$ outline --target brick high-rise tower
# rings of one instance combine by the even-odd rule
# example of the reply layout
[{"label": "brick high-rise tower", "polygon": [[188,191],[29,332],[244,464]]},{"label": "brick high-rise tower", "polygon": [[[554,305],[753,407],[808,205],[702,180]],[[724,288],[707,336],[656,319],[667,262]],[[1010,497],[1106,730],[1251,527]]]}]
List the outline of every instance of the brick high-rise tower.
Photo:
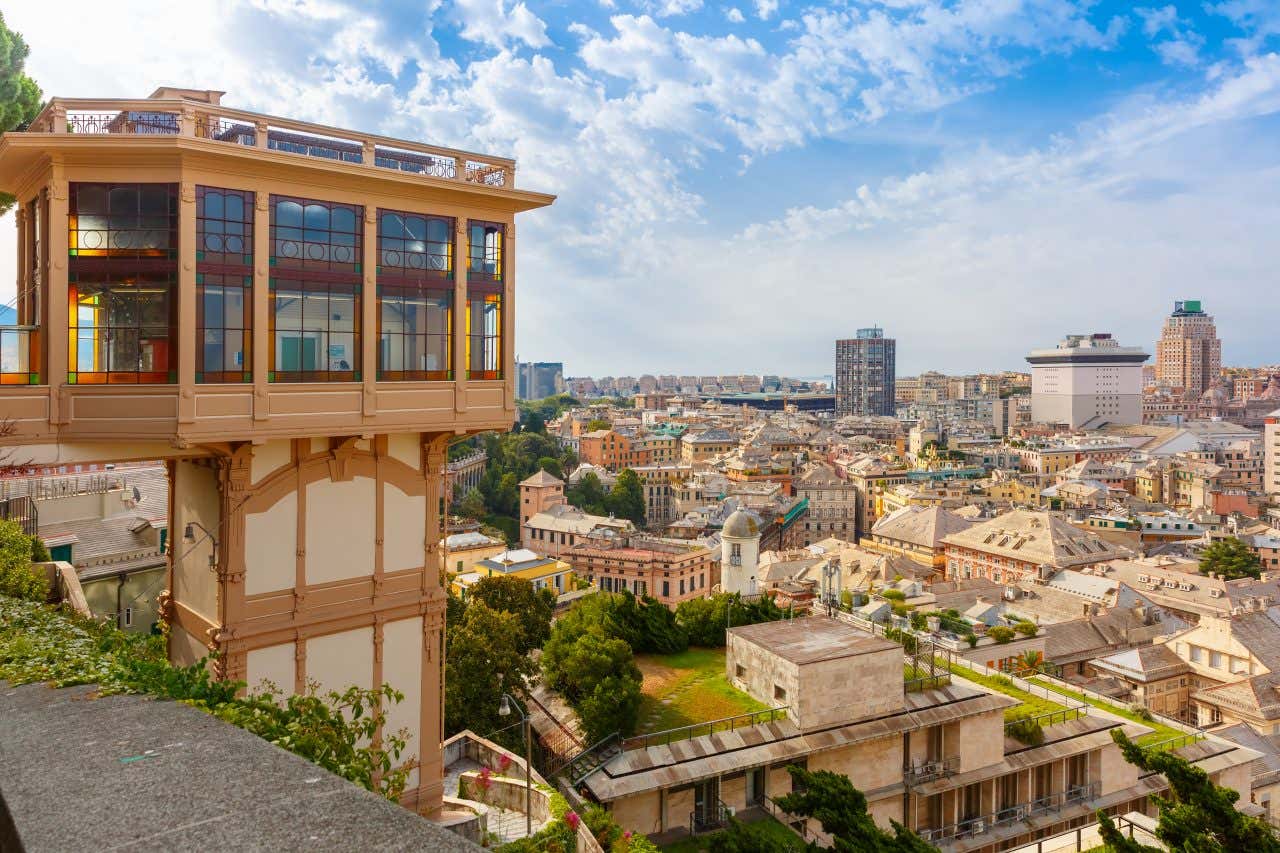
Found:
[{"label": "brick high-rise tower", "polygon": [[1166,319],[1157,347],[1156,378],[1160,384],[1182,388],[1201,394],[1218,381],[1221,367],[1221,342],[1217,337],[1214,319],[1203,310],[1199,300],[1175,301],[1173,313]]}]

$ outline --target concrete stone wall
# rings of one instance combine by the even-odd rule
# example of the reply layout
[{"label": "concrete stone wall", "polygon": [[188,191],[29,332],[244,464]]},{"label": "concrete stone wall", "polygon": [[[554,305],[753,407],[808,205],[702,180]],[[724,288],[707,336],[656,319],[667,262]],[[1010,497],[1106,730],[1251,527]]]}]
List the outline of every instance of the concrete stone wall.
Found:
[{"label": "concrete stone wall", "polygon": [[[768,707],[791,705],[799,694],[798,667],[772,653],[729,632],[726,653],[726,676],[731,683]],[[785,698],[777,699],[779,688]]]},{"label": "concrete stone wall", "polygon": [[964,718],[953,727],[955,734],[951,737],[952,732],[944,732],[944,756],[960,756],[959,773],[999,763],[1004,759],[1004,736],[1003,711],[998,709],[982,714]]},{"label": "concrete stone wall", "polygon": [[789,692],[789,703],[793,709],[793,718],[802,729],[812,730],[891,713],[903,709],[904,701],[901,686],[903,674],[901,650],[896,648],[865,653],[851,657],[806,664],[798,668],[798,694]]}]

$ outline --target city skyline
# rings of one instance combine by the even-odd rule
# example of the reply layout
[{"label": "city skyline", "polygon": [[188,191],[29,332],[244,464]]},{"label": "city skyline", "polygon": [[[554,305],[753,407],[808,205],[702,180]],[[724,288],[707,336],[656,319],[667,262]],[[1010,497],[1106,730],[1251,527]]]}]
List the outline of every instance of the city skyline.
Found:
[{"label": "city skyline", "polygon": [[[1199,294],[1219,322],[1226,364],[1273,361],[1265,313],[1254,310],[1280,258],[1271,236],[1280,222],[1273,200],[1280,185],[1280,66],[1275,19],[1261,4],[1227,3],[1184,9],[1040,1],[999,6],[928,0],[839,11],[808,3],[622,0],[589,7],[464,0],[421,7],[399,3],[368,8],[340,0],[282,5],[248,1],[161,9],[127,3],[91,30],[64,27],[75,6],[19,5],[7,17],[32,46],[28,69],[49,95],[142,95],[163,84],[226,88],[229,105],[518,157],[526,179],[561,198],[518,250],[526,281],[517,342],[522,358],[563,360],[576,373],[739,370],[817,375],[830,371],[830,341],[872,324],[893,325],[906,375],[944,364],[959,372],[1017,366],[1028,348],[1091,328],[1104,307],[1109,331],[1124,340],[1153,346],[1168,304]],[[113,39],[161,43],[174,28],[202,30],[220,49],[105,63],[97,46]],[[13,265],[13,228],[0,222],[0,264]],[[264,44],[264,33],[290,31],[289,44]]]}]

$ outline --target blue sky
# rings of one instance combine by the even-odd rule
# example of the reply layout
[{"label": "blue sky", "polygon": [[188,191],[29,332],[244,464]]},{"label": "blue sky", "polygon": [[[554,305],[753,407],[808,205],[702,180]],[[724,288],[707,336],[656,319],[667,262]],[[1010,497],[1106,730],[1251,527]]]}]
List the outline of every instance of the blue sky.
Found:
[{"label": "blue sky", "polygon": [[[898,339],[899,371],[1019,368],[1022,354],[1073,332],[1111,331],[1127,344],[1152,345],[1173,299],[1200,298],[1217,318],[1227,363],[1280,363],[1273,306],[1280,284],[1280,1],[1230,0],[1170,4],[1049,0],[889,0],[824,4],[786,0],[595,0],[589,2],[281,0],[145,3],[117,1],[108,17],[97,3],[20,4],[4,14],[33,47],[28,69],[51,95],[132,97],[164,84],[224,89],[232,105],[518,157],[520,185],[559,194],[555,207],[525,216],[520,224],[517,347],[520,358],[564,361],[569,374],[769,372],[807,375],[831,372],[834,339],[876,322]],[[167,45],[121,55],[106,44]],[[0,254],[12,251],[12,236],[1,229]],[[199,33],[198,41],[173,42],[176,32]]]}]

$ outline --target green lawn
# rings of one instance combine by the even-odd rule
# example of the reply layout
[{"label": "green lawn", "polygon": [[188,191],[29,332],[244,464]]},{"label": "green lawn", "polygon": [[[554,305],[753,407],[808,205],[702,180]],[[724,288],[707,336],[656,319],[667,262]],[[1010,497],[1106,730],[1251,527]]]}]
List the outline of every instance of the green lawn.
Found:
[{"label": "green lawn", "polygon": [[1154,730],[1152,732],[1137,739],[1138,745],[1147,745],[1180,737],[1187,733],[1155,720],[1148,721],[1124,706],[1093,699],[1085,695],[1040,678],[1031,679],[1052,692],[1072,698]]},{"label": "green lawn", "polygon": [[684,652],[669,655],[643,654],[635,658],[643,676],[642,690],[643,694],[637,733],[641,734],[661,731],[766,709],[763,705],[730,685],[725,676],[725,649],[691,648]]},{"label": "green lawn", "polygon": [[[782,844],[797,852],[806,849],[800,838],[788,828],[771,817],[747,824],[749,831],[763,842],[767,839],[777,844]],[[688,838],[660,847],[666,853],[701,853],[710,849],[710,840],[722,833],[714,832],[692,838]]]},{"label": "green lawn", "polygon": [[[1039,715],[1067,709],[1066,705],[1027,692],[1018,688],[1006,679],[980,674],[963,666],[957,665],[950,670],[956,677],[965,679],[1018,700],[1023,704],[1006,709],[1004,713],[1007,722],[1024,715]],[[941,668],[947,668],[946,663],[938,658],[938,663]]]}]

